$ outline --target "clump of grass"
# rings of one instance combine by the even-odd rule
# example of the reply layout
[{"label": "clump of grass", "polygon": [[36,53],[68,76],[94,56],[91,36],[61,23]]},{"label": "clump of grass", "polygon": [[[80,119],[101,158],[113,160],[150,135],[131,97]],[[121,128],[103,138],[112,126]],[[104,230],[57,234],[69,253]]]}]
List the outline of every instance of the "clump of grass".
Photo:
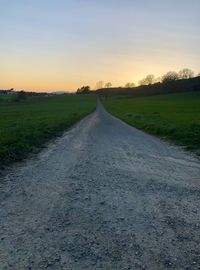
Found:
[{"label": "clump of grass", "polygon": [[108,98],[103,101],[107,110],[116,116],[120,118],[129,124],[148,132],[159,136],[169,140],[188,149],[200,154],[200,92],[190,92],[188,93],[183,93],[162,95],[145,97],[131,98],[120,98],[115,96]]}]

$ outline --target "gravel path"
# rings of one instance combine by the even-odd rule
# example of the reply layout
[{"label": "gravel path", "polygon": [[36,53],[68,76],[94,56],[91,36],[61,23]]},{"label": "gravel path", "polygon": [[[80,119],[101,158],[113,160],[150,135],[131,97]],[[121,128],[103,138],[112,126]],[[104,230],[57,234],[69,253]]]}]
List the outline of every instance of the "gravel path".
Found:
[{"label": "gravel path", "polygon": [[81,121],[69,131],[52,143],[35,157],[15,166],[5,175],[1,177],[0,210],[0,269],[14,269],[18,270],[36,269],[66,270],[103,269],[109,270],[136,269],[200,269],[200,162],[196,159],[185,153],[177,147],[135,129],[110,115],[98,104],[97,111]]}]

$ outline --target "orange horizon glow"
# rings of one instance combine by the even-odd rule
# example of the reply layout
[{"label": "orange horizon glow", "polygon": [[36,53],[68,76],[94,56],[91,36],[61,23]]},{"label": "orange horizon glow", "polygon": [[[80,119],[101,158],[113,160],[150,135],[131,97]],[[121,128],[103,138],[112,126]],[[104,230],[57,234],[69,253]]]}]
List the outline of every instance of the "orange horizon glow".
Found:
[{"label": "orange horizon glow", "polygon": [[37,0],[29,2],[22,0],[17,1],[6,1],[0,4],[0,28],[1,32],[0,53],[1,62],[0,71],[0,89],[11,89],[43,92],[64,91],[74,92],[83,85],[89,85],[93,90],[97,81],[111,82],[114,87],[124,86],[127,82],[136,83],[148,74],[153,74],[158,78],[170,70],[178,71],[184,68],[191,68],[197,75],[200,71],[200,21],[199,13],[200,7],[200,2],[196,0],[187,1],[181,0],[181,10],[179,3],[172,0],[165,2],[154,0],[147,1],[143,0],[139,1],[118,0],[114,1],[95,1],[89,0],[65,1],[59,0],[55,2],[45,0],[41,1]]}]

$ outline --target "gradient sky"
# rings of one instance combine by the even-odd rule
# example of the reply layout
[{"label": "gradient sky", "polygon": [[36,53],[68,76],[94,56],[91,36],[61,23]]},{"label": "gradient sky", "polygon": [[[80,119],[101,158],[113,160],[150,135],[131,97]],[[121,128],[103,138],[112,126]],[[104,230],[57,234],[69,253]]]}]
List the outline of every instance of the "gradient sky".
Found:
[{"label": "gradient sky", "polygon": [[0,72],[0,89],[14,88],[39,91],[44,90],[50,91],[73,90],[83,85],[89,85],[93,87],[98,80],[111,81],[114,86],[122,86],[128,82],[137,81],[150,73],[159,76],[170,70],[178,70],[187,67],[199,74],[200,70],[200,0],[194,0],[102,0],[0,0],[0,57],[1,61]]}]

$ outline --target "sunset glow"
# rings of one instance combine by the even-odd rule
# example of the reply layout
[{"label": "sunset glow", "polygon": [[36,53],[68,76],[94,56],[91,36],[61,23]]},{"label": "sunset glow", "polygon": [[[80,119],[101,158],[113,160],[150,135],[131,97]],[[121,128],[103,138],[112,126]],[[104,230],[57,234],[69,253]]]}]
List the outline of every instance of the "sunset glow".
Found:
[{"label": "sunset glow", "polygon": [[90,0],[60,0],[56,1],[50,0],[39,1],[15,0],[8,1],[0,0],[0,28],[1,32],[0,53],[1,64],[0,71],[0,89],[14,88],[38,91],[74,91],[82,85],[89,85],[94,88],[96,81],[112,82],[113,86],[122,86],[129,82],[136,82],[149,73],[160,76],[169,70],[179,70],[185,67],[192,69],[196,73],[200,73],[200,1],[172,0],[167,1],[153,0],[148,1],[142,0],[104,0],[100,1]]}]

